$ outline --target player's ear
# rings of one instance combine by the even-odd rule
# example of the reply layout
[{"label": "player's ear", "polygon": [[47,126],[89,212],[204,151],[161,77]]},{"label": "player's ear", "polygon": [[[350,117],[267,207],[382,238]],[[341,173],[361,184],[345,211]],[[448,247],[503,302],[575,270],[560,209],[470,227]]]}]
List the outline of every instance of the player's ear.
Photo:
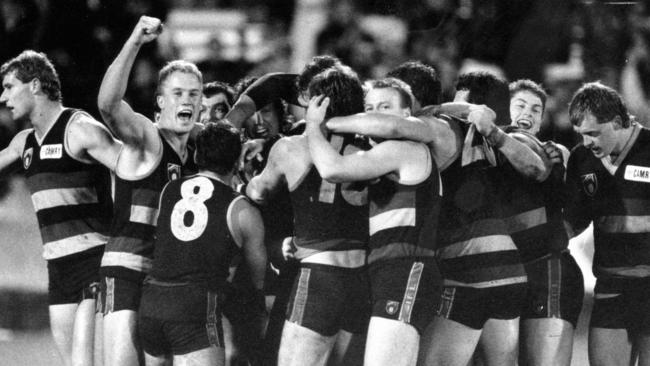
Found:
[{"label": "player's ear", "polygon": [[160,95],[156,95],[156,100],[157,106],[161,109],[163,108],[164,104],[164,98]]},{"label": "player's ear", "polygon": [[623,128],[623,124],[622,120],[620,116],[616,116],[612,121],[614,129],[615,130],[619,130]]},{"label": "player's ear", "polygon": [[42,90],[42,86],[40,81],[38,78],[34,78],[29,82],[30,88],[30,92],[34,94]]}]

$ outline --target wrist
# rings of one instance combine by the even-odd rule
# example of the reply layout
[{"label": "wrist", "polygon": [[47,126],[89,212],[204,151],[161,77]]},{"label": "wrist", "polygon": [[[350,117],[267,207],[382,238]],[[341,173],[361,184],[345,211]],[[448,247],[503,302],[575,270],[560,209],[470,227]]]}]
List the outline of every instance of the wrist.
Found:
[{"label": "wrist", "polygon": [[498,149],[502,147],[504,145],[507,134],[504,132],[499,128],[495,126],[494,126],[492,130],[485,136],[487,142],[492,146]]}]

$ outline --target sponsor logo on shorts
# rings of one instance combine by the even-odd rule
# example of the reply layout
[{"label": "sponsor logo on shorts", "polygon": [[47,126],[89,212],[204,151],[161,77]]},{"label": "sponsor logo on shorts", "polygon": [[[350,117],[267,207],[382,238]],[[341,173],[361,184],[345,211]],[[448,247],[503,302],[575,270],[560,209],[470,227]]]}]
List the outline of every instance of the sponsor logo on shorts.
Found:
[{"label": "sponsor logo on shorts", "polygon": [[54,144],[50,145],[44,145],[41,147],[40,154],[40,159],[44,160],[45,159],[60,159],[62,156],[62,144]]},{"label": "sponsor logo on shorts", "polygon": [[625,170],[624,179],[632,181],[642,182],[646,183],[650,183],[650,167],[644,167],[631,165],[627,165]]},{"label": "sponsor logo on shorts", "polygon": [[395,315],[397,312],[399,308],[400,303],[397,301],[387,301],[385,309],[387,314],[391,315]]},{"label": "sponsor logo on shorts", "polygon": [[168,180],[171,181],[181,178],[181,169],[180,165],[170,163],[169,162],[167,166]]},{"label": "sponsor logo on shorts", "polygon": [[33,148],[30,148],[24,151],[22,161],[23,159],[23,166],[26,171],[30,166],[32,162],[33,158]]},{"label": "sponsor logo on shorts", "polygon": [[589,173],[591,174],[582,175],[581,177],[582,179],[582,183],[584,191],[588,196],[593,197],[595,194],[598,188],[598,182],[597,177],[595,173]]}]

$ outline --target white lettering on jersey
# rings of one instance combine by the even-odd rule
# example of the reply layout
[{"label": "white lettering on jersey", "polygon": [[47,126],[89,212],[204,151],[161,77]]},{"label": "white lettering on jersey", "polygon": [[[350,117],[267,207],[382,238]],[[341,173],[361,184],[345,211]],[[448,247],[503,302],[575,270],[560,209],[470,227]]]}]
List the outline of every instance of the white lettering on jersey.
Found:
[{"label": "white lettering on jersey", "polygon": [[632,181],[650,183],[650,167],[644,167],[631,165],[627,165],[625,170],[624,179]]},{"label": "white lettering on jersey", "polygon": [[60,159],[62,156],[62,150],[63,152],[62,144],[56,144],[52,145],[44,145],[41,147],[40,154],[40,158],[41,160],[48,159]]}]

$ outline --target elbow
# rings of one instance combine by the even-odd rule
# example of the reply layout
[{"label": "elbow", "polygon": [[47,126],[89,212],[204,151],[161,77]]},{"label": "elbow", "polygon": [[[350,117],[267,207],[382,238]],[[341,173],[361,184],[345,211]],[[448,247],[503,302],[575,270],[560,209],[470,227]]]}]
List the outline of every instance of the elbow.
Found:
[{"label": "elbow", "polygon": [[114,115],[119,105],[119,101],[114,101],[109,98],[105,98],[100,95],[98,99],[98,109],[103,118],[107,118],[106,117]]},{"label": "elbow", "polygon": [[331,170],[327,169],[329,170],[324,170],[321,172],[319,171],[320,174],[322,179],[327,181],[331,183],[340,183],[344,182],[344,178],[342,174],[341,173],[334,170]]}]

